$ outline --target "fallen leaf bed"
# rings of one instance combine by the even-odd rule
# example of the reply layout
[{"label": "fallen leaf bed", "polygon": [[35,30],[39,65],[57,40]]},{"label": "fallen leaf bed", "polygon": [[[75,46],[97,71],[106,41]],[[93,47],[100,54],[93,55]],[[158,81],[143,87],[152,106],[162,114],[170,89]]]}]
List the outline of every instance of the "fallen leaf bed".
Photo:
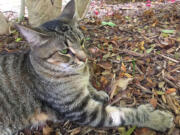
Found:
[{"label": "fallen leaf bed", "polygon": [[[97,129],[86,127],[80,127],[77,125],[68,121],[60,123],[53,123],[49,121],[44,125],[34,128],[27,127],[18,134],[35,135],[108,135],[117,134],[128,135],[132,134],[137,135],[180,135],[180,52],[180,1],[172,4],[162,5],[161,4],[154,8],[144,9],[137,10],[133,12],[132,11],[124,13],[117,11],[110,16],[104,16],[100,18],[92,16],[81,21],[80,26],[86,38],[86,43],[84,47],[88,54],[91,73],[91,81],[94,87],[100,90],[104,90],[109,94],[110,98],[109,104],[120,106],[135,107],[141,104],[147,103],[151,103],[155,108],[162,109],[172,112],[174,114],[175,122],[175,126],[166,133],[159,133],[146,128],[122,127],[107,129]],[[0,36],[0,50],[8,52],[15,51],[23,51],[27,49],[27,45],[23,38],[22,39],[17,31],[12,31],[10,35]]]}]

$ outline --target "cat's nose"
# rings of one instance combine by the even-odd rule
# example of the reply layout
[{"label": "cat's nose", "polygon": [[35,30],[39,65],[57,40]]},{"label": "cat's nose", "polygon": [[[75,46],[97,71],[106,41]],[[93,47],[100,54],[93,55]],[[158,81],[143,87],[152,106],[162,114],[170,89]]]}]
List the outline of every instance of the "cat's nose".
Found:
[{"label": "cat's nose", "polygon": [[87,58],[87,57],[84,51],[76,49],[69,47],[70,51],[81,61],[85,62]]},{"label": "cat's nose", "polygon": [[77,58],[82,61],[85,62],[87,58],[86,54],[82,51],[78,51],[78,53],[76,55]]}]

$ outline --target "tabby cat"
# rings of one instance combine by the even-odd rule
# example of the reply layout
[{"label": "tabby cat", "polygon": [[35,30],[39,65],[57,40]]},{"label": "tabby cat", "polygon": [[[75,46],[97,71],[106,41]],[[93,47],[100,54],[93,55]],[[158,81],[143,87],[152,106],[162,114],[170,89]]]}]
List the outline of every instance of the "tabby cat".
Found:
[{"label": "tabby cat", "polygon": [[81,125],[85,125],[93,127],[111,127],[127,125],[135,125],[139,127],[148,127],[158,131],[164,131],[173,125],[173,119],[172,115],[166,112],[158,110],[154,110],[152,106],[148,104],[139,106],[138,108],[124,108],[107,105],[108,95],[102,91],[98,91],[94,88],[92,86],[89,81],[89,70],[86,61],[87,58],[82,48],[84,41],[83,35],[78,28],[75,16],[75,1],[71,0],[66,6],[61,14],[57,19],[47,22],[36,28],[31,29],[23,26],[17,25],[16,26],[20,33],[25,37],[31,47],[27,52],[7,53],[0,54],[0,131],[0,135],[12,135],[25,126],[32,124],[36,124],[44,122],[47,120],[51,120],[55,121],[60,119],[63,115],[63,119],[73,121]]}]

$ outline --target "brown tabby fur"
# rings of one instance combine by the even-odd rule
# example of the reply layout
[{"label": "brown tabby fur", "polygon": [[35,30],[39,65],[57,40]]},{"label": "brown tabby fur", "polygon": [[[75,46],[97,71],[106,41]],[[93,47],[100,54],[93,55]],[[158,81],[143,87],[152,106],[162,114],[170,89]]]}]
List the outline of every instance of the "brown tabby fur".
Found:
[{"label": "brown tabby fur", "polygon": [[137,108],[125,108],[112,106],[105,103],[108,99],[107,94],[102,91],[98,91],[92,87],[89,81],[89,69],[86,63],[86,56],[81,46],[83,43],[83,36],[77,26],[77,23],[75,17],[75,4],[74,0],[71,0],[65,8],[59,18],[45,23],[37,28],[32,29],[17,25],[16,26],[28,42],[30,47],[29,51],[22,53],[14,53],[0,54],[0,131],[0,135],[10,135],[17,132],[20,129],[31,124],[37,124],[47,120],[53,120],[55,121],[62,117],[66,120],[71,120],[81,125],[85,125],[95,127],[112,127],[126,125],[135,125],[139,127],[148,127],[160,131],[164,131],[172,126],[173,122],[173,118],[172,115],[166,112],[158,110],[154,110],[151,105],[142,105]]}]

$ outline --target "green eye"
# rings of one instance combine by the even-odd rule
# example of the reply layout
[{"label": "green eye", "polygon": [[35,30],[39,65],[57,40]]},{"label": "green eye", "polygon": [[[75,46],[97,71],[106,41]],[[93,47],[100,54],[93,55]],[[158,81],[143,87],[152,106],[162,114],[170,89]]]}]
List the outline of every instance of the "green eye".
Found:
[{"label": "green eye", "polygon": [[59,53],[63,54],[67,54],[68,53],[68,49],[62,49],[64,50],[60,50]]}]

